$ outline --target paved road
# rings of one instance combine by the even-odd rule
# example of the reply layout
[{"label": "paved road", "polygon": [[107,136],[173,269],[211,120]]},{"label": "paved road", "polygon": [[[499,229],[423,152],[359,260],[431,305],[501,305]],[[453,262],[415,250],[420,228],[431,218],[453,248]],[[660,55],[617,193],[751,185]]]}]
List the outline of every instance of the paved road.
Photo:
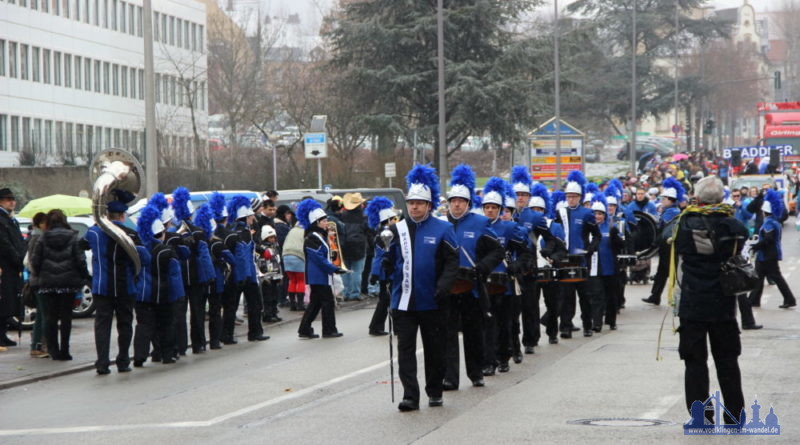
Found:
[{"label": "paved road", "polygon": [[[262,343],[247,343],[195,357],[189,356],[174,365],[149,364],[129,374],[113,373],[105,378],[84,372],[0,391],[0,444],[78,443],[243,443],[247,442],[351,444],[458,443],[653,443],[688,443],[708,439],[684,437],[681,426],[687,419],[683,398],[683,366],[677,355],[677,337],[670,333],[668,317],[662,345],[663,361],[656,361],[656,337],[665,308],[640,303],[649,288],[633,285],[628,292],[628,305],[618,320],[620,330],[539,347],[519,365],[512,365],[511,372],[488,378],[486,388],[465,387],[445,394],[445,406],[402,415],[390,401],[388,355],[388,339],[367,336],[370,308],[337,313],[337,320],[344,337],[337,339],[297,340],[293,323],[271,329],[272,340]],[[762,407],[762,420],[772,405],[782,425],[782,436],[755,439],[766,442],[797,443],[800,439],[796,422],[800,421],[800,396],[795,376],[800,363],[800,327],[797,310],[778,310],[781,300],[776,288],[769,287],[755,316],[765,329],[744,332],[741,364],[747,408],[756,396]],[[787,229],[784,244],[787,258],[782,265],[792,287],[800,290],[798,234]],[[592,418],[630,418],[661,419],[671,424],[639,427],[573,425],[569,421]],[[711,388],[719,388],[712,370]]]}]

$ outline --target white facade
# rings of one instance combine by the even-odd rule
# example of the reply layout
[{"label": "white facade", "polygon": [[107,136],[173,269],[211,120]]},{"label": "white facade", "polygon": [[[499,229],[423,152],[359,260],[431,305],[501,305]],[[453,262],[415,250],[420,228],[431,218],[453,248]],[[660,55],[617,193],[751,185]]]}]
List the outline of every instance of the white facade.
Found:
[{"label": "white facade", "polygon": [[[142,37],[142,0],[0,0],[0,166],[30,165],[35,157],[35,165],[84,164],[98,151],[110,147],[121,147],[132,151],[144,162],[144,43]],[[192,108],[204,151],[207,130],[206,41],[206,13],[204,4],[193,0],[158,0],[152,2],[154,11],[153,25],[156,79],[157,121],[161,161],[176,166],[189,166],[192,160],[194,136],[190,119]]]}]

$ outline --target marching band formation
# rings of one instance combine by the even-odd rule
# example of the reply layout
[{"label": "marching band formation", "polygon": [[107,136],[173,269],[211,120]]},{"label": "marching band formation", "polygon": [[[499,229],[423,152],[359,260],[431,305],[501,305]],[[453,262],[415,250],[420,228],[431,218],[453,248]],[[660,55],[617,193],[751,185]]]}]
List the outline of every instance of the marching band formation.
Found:
[{"label": "marching band formation", "polygon": [[[386,322],[396,337],[400,379],[404,389],[400,411],[419,410],[420,390],[417,378],[416,341],[420,334],[424,349],[425,389],[431,407],[443,405],[442,392],[460,388],[460,331],[462,335],[465,371],[473,387],[485,386],[485,377],[510,371],[510,361],[520,364],[526,354],[534,354],[541,338],[541,325],[551,345],[579,333],[588,338],[607,329],[617,330],[617,315],[624,306],[628,269],[657,254],[659,262],[648,303],[658,304],[670,274],[670,236],[689,195],[682,183],[671,176],[662,182],[658,207],[643,198],[624,203],[624,187],[616,178],[597,184],[588,181],[580,171],[570,172],[563,190],[550,190],[543,184],[532,181],[526,166],[513,167],[509,181],[494,176],[478,191],[472,167],[462,164],[453,169],[446,196],[440,198],[439,180],[433,167],[418,164],[407,174],[406,214],[402,217],[392,201],[384,197],[371,198],[364,211],[375,238],[370,283],[379,285],[379,299],[368,329],[371,335],[385,335]],[[234,328],[241,295],[246,303],[248,341],[267,341],[261,321],[277,315],[275,294],[283,272],[274,228],[254,221],[261,201],[214,192],[209,202],[194,210],[188,190],[179,186],[168,200],[161,192],[152,195],[140,213],[134,232],[123,224],[127,207],[135,197],[122,190],[115,190],[106,210],[108,220],[134,242],[136,255],[131,255],[109,230],[96,225],[85,234],[85,245],[93,250],[93,292],[97,301],[96,337],[98,374],[109,374],[111,319],[116,314],[119,348],[115,366],[124,373],[147,362],[173,363],[190,350],[197,354],[235,344]],[[328,216],[319,203],[307,197],[296,208],[305,259],[305,284],[310,287],[310,299],[297,332],[301,339],[319,338],[311,325],[321,311],[323,338],[342,337],[336,325],[333,276],[350,272],[341,266],[328,238]],[[761,241],[755,247],[761,262],[780,260],[780,225],[772,220],[782,204],[769,194],[761,209],[766,214]],[[754,324],[748,298],[738,299],[745,322]],[[446,203],[446,214],[437,212],[441,200]],[[581,325],[572,324],[579,307]],[[795,304],[790,290],[785,304]],[[546,311],[540,315],[540,296]],[[133,358],[127,355],[133,340]]]}]

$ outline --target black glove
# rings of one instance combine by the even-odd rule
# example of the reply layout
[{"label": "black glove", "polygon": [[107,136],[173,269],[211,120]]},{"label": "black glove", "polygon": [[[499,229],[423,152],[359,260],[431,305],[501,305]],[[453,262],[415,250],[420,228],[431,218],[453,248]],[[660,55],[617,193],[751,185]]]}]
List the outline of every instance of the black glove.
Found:
[{"label": "black glove", "polygon": [[369,277],[369,283],[370,285],[374,285],[378,283],[379,279],[378,275],[372,274]]}]

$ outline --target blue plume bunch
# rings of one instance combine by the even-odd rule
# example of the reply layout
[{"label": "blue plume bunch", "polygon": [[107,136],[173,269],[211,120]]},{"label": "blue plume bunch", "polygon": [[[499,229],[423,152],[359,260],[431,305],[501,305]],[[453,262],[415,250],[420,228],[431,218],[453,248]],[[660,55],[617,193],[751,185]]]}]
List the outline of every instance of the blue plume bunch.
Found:
[{"label": "blue plume bunch", "polygon": [[566,197],[565,193],[561,190],[556,190],[552,192],[550,197],[551,207],[549,210],[548,215],[551,218],[555,218],[556,205],[560,202],[565,201]]},{"label": "blue plume bunch", "polygon": [[551,202],[551,197],[550,193],[548,189],[544,184],[540,183],[535,183],[531,188],[531,193],[532,197],[536,196],[540,197],[544,200],[545,204],[545,214],[549,213],[552,205]]},{"label": "blue plume bunch", "polygon": [[209,206],[213,212],[214,220],[220,221],[226,217],[222,214],[225,208],[225,197],[220,193],[215,191],[212,194],[209,201]]},{"label": "blue plume bunch", "polygon": [[438,206],[439,204],[440,191],[438,177],[436,174],[436,170],[428,164],[418,164],[409,171],[406,177],[406,181],[407,187],[414,183],[420,183],[425,185],[431,190],[431,200],[434,207]]},{"label": "blue plume bunch", "polygon": [[765,195],[764,200],[770,203],[771,208],[773,217],[779,220],[782,218],[784,210],[784,205],[780,193],[774,190],[770,189]]},{"label": "blue plume bunch", "polygon": [[510,182],[504,181],[505,183],[505,195],[509,197],[516,198],[515,192],[513,191],[513,187]]},{"label": "blue plume bunch", "polygon": [[617,179],[615,178],[610,180],[608,186],[609,188],[614,187],[616,191],[616,196],[618,200],[621,200],[622,198],[624,188],[623,184]]},{"label": "blue plume bunch", "polygon": [[601,193],[599,188],[597,184],[593,182],[588,182],[584,187],[584,194],[586,194],[590,193],[594,196],[600,195]]},{"label": "blue plume bunch", "polygon": [[237,209],[244,207],[250,207],[250,199],[245,196],[241,195],[236,195],[229,202],[227,207],[229,222],[236,220]]},{"label": "blue plume bunch", "polygon": [[137,232],[141,241],[147,246],[151,246],[155,241],[155,237],[152,231],[152,224],[160,218],[161,211],[154,206],[148,204],[141,212],[137,224]]},{"label": "blue plume bunch", "polygon": [[380,211],[386,209],[391,208],[394,206],[391,200],[382,196],[376,196],[369,201],[364,212],[367,217],[367,221],[370,228],[375,229],[379,227],[381,222],[380,217]]},{"label": "blue plume bunch", "polygon": [[190,193],[188,189],[184,187],[178,187],[173,191],[172,198],[172,206],[174,210],[176,219],[180,221],[189,220],[191,217],[191,213],[188,206],[188,203],[191,199]]},{"label": "blue plume bunch", "polygon": [[474,203],[475,195],[475,188],[476,184],[475,179],[475,174],[470,166],[462,163],[454,168],[451,174],[450,186],[461,185],[467,187],[470,192],[470,201]]},{"label": "blue plume bunch", "polygon": [[474,208],[481,208],[482,206],[483,200],[482,196],[473,194],[473,197],[471,201],[472,205],[471,207]]},{"label": "blue plume bunch", "polygon": [[155,207],[160,213],[170,205],[168,201],[163,193],[158,192],[153,194],[146,205]]},{"label": "blue plume bunch", "polygon": [[604,192],[604,196],[607,197],[613,197],[617,199],[618,205],[621,199],[621,191],[619,191],[613,183],[609,182]]},{"label": "blue plume bunch", "polygon": [[511,175],[511,184],[522,183],[528,185],[530,185],[532,181],[528,168],[525,166],[517,165],[512,168]]},{"label": "blue plume bunch", "polygon": [[685,190],[683,186],[680,181],[679,181],[673,177],[669,177],[663,181],[662,185],[662,189],[671,188],[676,189],[677,193],[677,197],[676,202],[682,202],[685,198]]},{"label": "blue plume bunch", "polygon": [[311,222],[309,220],[309,216],[310,212],[317,208],[321,208],[321,205],[316,201],[310,198],[308,198],[299,203],[296,212],[298,222],[303,229],[307,229],[311,226]]},{"label": "blue plume bunch", "polygon": [[207,238],[210,238],[213,232],[212,226],[211,222],[214,217],[214,212],[208,204],[204,204],[196,211],[194,219],[194,224],[199,227],[202,228]]},{"label": "blue plume bunch", "polygon": [[582,186],[583,187],[586,185],[587,181],[586,177],[584,175],[581,171],[577,170],[574,170],[569,173],[567,180],[569,182],[575,182]]},{"label": "blue plume bunch", "polygon": [[491,177],[484,186],[483,191],[484,196],[491,192],[496,192],[500,194],[503,198],[510,196],[509,192],[511,189],[511,185],[501,178],[497,177]]}]

